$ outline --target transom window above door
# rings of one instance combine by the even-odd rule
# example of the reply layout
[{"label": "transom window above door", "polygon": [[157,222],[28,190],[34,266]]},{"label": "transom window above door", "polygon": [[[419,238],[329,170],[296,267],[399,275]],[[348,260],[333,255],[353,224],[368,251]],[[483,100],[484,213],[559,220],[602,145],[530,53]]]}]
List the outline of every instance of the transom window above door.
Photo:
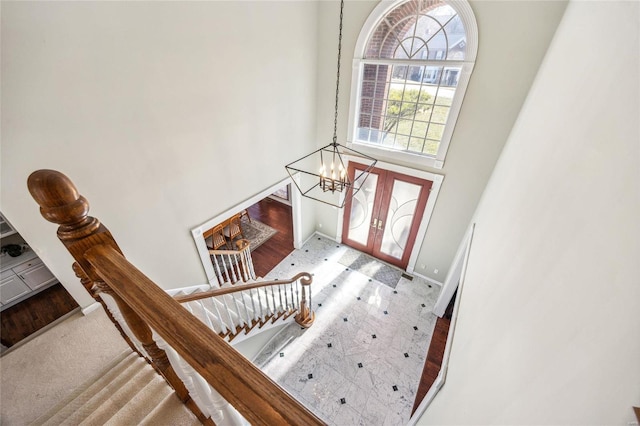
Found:
[{"label": "transom window above door", "polygon": [[383,2],[374,10],[362,29],[357,45],[353,78],[350,123],[350,142],[391,151],[421,156],[426,165],[442,167],[475,59],[477,48],[477,25],[470,7],[465,1],[423,0]]}]

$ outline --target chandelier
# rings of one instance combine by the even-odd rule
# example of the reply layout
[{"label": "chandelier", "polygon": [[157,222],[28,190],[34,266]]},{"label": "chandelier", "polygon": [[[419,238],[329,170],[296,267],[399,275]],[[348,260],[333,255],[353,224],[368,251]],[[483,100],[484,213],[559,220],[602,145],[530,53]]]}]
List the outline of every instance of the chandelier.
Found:
[{"label": "chandelier", "polygon": [[[375,165],[377,160],[367,155],[339,144],[337,140],[337,127],[341,52],[344,0],[341,0],[336,84],[334,118],[333,142],[285,166],[295,185],[303,196],[340,208],[344,207],[348,198],[353,196],[357,193]],[[351,178],[344,163],[350,159],[364,165],[364,170],[356,170]],[[294,175],[299,173],[298,180]]]}]

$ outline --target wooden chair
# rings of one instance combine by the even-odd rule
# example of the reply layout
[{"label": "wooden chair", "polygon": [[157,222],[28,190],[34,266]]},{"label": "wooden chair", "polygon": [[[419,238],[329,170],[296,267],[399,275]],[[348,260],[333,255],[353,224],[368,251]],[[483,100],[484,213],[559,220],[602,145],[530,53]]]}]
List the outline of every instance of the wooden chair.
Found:
[{"label": "wooden chair", "polygon": [[251,223],[251,218],[247,209],[243,210],[240,214],[241,218],[242,216],[246,216],[249,222]]},{"label": "wooden chair", "polygon": [[203,233],[205,240],[211,236],[212,241],[211,242],[211,246],[208,246],[209,249],[217,250],[219,248],[223,246],[227,246],[227,242],[224,233],[224,228],[222,224],[219,224],[208,230]]},{"label": "wooden chair", "polygon": [[[241,225],[241,219],[242,213],[238,213],[231,218],[226,222],[226,226],[224,228],[224,234],[230,246],[233,242],[239,235],[242,239],[246,238],[244,237]],[[233,249],[232,245],[230,248]]]}]

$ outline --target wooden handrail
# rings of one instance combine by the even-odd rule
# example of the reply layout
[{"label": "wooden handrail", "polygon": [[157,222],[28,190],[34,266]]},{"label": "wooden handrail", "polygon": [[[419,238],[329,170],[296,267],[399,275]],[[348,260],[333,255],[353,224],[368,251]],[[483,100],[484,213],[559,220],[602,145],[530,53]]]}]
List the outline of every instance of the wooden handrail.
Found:
[{"label": "wooden handrail", "polygon": [[209,248],[208,251],[210,255],[233,255],[241,253],[249,249],[250,247],[250,240],[243,239],[236,241],[237,250],[223,250],[213,249]]},{"label": "wooden handrail", "polygon": [[86,258],[109,286],[126,303],[165,340],[210,384],[252,424],[275,425],[287,424],[294,425],[320,425],[324,423],[276,384],[253,364],[239,354],[212,330],[196,319],[175,300],[156,285],[112,247],[98,244],[86,252]]},{"label": "wooden handrail", "polygon": [[303,286],[312,284],[312,278],[310,274],[306,272],[302,272],[289,279],[256,282],[249,284],[235,285],[231,287],[227,287],[200,292],[187,295],[174,296],[173,298],[180,303],[182,303],[234,293],[240,291],[258,288],[292,283],[300,279],[300,281]]},{"label": "wooden handrail", "polygon": [[[79,194],[75,186],[68,177],[61,173],[51,170],[38,170],[30,175],[27,182],[30,193],[39,205],[41,214],[45,219],[59,225],[57,233],[60,240],[77,262],[72,268],[90,294],[102,303],[101,293],[111,294],[129,328],[144,350],[154,368],[161,374],[174,389],[180,400],[188,406],[201,421],[206,421],[199,409],[195,406],[183,382],[179,379],[169,361],[165,352],[158,347],[147,324],[116,295],[105,285],[84,256],[87,249],[98,244],[108,245],[116,252],[121,253],[120,249],[107,228],[97,219],[88,215],[89,209],[89,202]],[[122,333],[122,329],[115,321],[116,326]],[[131,344],[132,350],[137,351],[135,346]],[[126,342],[131,343],[123,334]]]},{"label": "wooden handrail", "polygon": [[108,293],[113,296],[127,323],[150,356],[153,363],[162,373],[183,400],[205,424],[213,424],[194,404],[184,386],[167,360],[167,356],[151,338],[151,328],[159,335],[250,423],[257,425],[304,424],[318,425],[325,424],[229,345],[212,330],[198,320],[176,301],[124,258],[120,249],[108,230],[98,219],[88,216],[89,204],[78,192],[74,184],[64,174],[51,170],[39,170],[29,176],[28,187],[44,218],[59,225],[58,236],[78,264],[73,268],[93,294]]}]

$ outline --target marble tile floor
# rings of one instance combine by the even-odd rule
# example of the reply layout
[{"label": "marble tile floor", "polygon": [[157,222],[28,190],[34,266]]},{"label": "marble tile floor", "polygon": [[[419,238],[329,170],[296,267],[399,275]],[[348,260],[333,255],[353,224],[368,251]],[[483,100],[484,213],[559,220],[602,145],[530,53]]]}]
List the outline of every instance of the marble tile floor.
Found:
[{"label": "marble tile floor", "polygon": [[[301,249],[295,250],[264,278],[269,279],[290,277],[299,272],[306,271],[313,274],[312,304],[316,313],[315,323],[307,330],[298,329],[293,339],[261,367],[264,372],[328,424],[340,426],[363,425],[404,425],[409,420],[436,318],[431,311],[441,288],[416,277],[412,280],[400,277],[395,289],[338,262],[351,249],[325,238],[315,236]],[[376,264],[369,266],[368,271],[376,270]]]}]

